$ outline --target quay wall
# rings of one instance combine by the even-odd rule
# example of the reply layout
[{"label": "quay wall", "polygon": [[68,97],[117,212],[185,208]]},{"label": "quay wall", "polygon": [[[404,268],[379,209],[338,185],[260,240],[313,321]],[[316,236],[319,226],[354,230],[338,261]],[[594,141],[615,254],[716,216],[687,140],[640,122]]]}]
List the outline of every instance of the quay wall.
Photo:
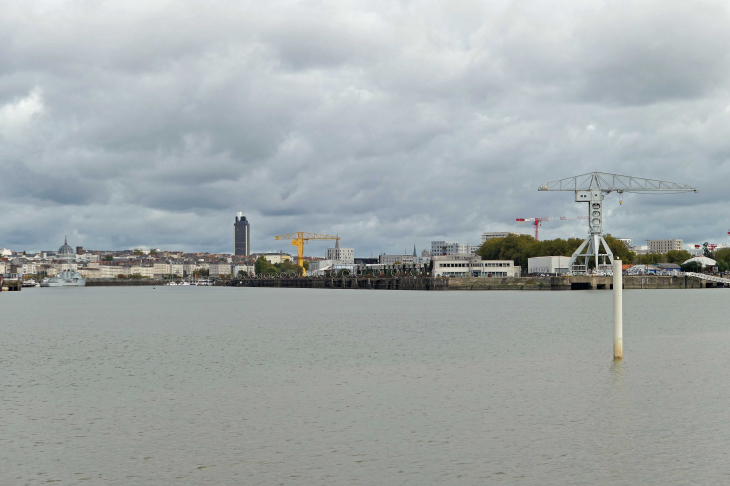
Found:
[{"label": "quay wall", "polygon": [[545,290],[552,290],[551,277],[466,277],[462,278],[456,277],[449,277],[448,290],[532,290],[536,291]]},{"label": "quay wall", "polygon": [[[449,278],[448,289],[453,290],[612,290],[613,278],[609,276],[571,276],[569,277],[526,277],[504,278]],[[682,276],[623,276],[623,289],[698,289],[727,287],[727,284],[711,282],[696,277]]]},{"label": "quay wall", "polygon": [[327,288],[350,289],[395,290],[447,290],[449,283],[448,278],[442,277],[431,278],[425,277],[375,277],[360,276],[356,277],[327,277],[305,278],[270,278],[234,279],[223,282],[216,282],[216,286],[257,287],[300,288]]},{"label": "quay wall", "polygon": [[0,278],[0,291],[19,291],[22,289],[22,285],[20,279],[6,279]]},{"label": "quay wall", "polygon": [[[572,290],[611,290],[613,278],[609,276],[532,277],[478,277],[471,278],[443,277],[383,277],[352,276],[348,277],[284,278],[268,278],[234,279],[216,282],[215,286],[298,288],[364,289],[381,290],[516,290],[539,291]],[[726,284],[712,282],[695,277],[683,276],[623,276],[623,289],[700,289],[730,287]],[[140,279],[113,279],[103,280],[95,279],[86,281],[86,286],[92,287],[103,286],[165,286],[168,282],[164,280]],[[10,285],[15,289],[15,281],[5,280],[3,287]]]},{"label": "quay wall", "polygon": [[164,286],[169,282],[165,280],[147,279],[87,279],[86,284],[87,287],[94,287],[101,286],[105,287],[110,286]]}]

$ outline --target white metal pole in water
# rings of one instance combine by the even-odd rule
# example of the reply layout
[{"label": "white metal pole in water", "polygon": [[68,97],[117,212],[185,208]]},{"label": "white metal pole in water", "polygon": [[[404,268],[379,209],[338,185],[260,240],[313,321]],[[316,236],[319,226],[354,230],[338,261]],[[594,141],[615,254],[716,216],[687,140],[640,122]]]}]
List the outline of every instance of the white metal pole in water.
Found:
[{"label": "white metal pole in water", "polygon": [[614,300],[614,359],[623,359],[622,338],[622,262],[618,259],[614,259],[613,266],[613,278]]}]

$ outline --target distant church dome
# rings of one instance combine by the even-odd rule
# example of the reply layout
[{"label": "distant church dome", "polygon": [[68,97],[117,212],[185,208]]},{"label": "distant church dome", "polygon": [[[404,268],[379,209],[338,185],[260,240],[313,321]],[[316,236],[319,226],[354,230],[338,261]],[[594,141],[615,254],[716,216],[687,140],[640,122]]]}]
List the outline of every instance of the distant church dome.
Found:
[{"label": "distant church dome", "polygon": [[59,248],[59,252],[57,252],[61,255],[73,255],[74,251],[72,247],[68,245],[66,237],[65,240],[64,245]]}]

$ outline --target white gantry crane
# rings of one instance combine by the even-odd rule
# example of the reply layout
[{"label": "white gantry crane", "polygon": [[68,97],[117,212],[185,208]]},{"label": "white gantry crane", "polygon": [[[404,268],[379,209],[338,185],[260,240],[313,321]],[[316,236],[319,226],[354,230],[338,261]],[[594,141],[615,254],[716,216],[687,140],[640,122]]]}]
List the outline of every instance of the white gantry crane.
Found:
[{"label": "white gantry crane", "polygon": [[[573,274],[587,274],[590,259],[594,257],[596,270],[610,271],[613,263],[613,255],[603,236],[603,202],[605,194],[617,192],[621,199],[623,192],[641,193],[660,192],[665,193],[698,192],[698,189],[684,184],[597,172],[590,173],[546,183],[539,187],[538,191],[566,191],[575,192],[575,201],[588,203],[589,236],[572,255],[569,267]],[[600,248],[602,243],[605,253],[601,253]]]}]

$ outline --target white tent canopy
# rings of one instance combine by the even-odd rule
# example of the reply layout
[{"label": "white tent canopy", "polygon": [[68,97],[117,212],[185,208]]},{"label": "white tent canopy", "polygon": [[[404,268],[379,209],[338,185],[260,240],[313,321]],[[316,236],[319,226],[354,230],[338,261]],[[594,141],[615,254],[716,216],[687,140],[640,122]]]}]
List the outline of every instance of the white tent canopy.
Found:
[{"label": "white tent canopy", "polygon": [[707,257],[703,256],[698,256],[690,259],[684,262],[683,261],[683,265],[691,262],[698,262],[703,267],[714,266],[716,265],[716,261]]}]

